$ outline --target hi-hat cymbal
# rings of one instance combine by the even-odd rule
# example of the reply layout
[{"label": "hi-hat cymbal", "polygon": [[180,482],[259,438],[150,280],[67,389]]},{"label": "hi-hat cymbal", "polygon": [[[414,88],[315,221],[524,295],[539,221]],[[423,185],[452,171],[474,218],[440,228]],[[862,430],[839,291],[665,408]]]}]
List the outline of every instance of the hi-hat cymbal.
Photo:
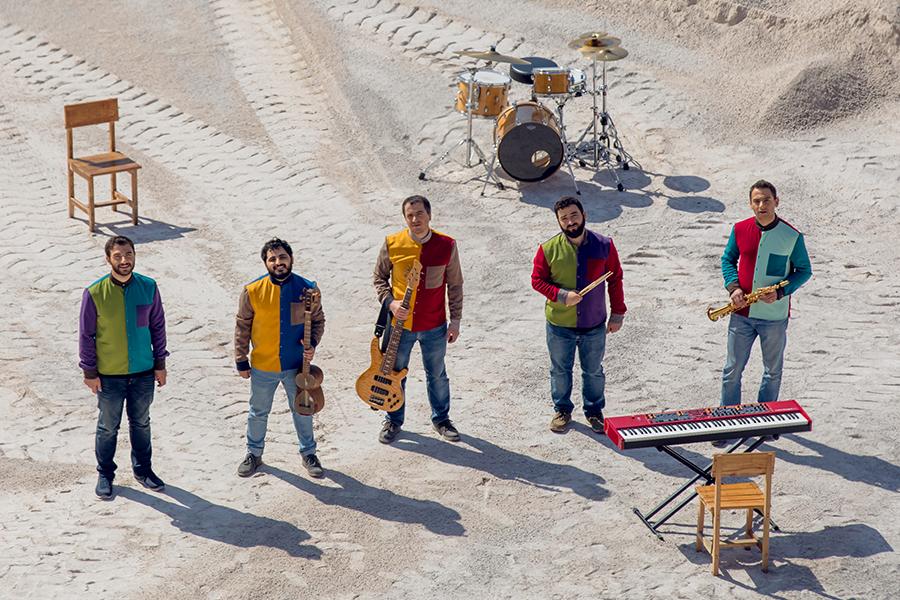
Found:
[{"label": "hi-hat cymbal", "polygon": [[620,60],[628,56],[628,51],[620,47],[604,48],[600,47],[582,46],[579,50],[585,57],[592,58],[596,58],[597,61],[606,62],[610,62]]},{"label": "hi-hat cymbal", "polygon": [[606,32],[600,31],[595,32],[587,32],[580,35],[571,41],[569,43],[569,47],[573,49],[577,49],[584,45],[589,40],[595,41],[598,40],[611,39],[616,40]]},{"label": "hi-hat cymbal", "polygon": [[530,64],[529,62],[516,57],[501,54],[492,49],[489,51],[474,51],[470,50],[453,52],[455,54],[492,62],[501,62],[505,63],[526,65]]}]

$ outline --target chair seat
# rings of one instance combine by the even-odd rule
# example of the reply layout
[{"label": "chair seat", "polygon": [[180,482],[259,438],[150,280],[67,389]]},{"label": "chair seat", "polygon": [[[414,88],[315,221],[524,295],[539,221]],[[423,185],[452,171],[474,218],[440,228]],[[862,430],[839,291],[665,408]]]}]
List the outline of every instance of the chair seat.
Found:
[{"label": "chair seat", "polygon": [[88,178],[96,176],[140,169],[141,166],[120,152],[109,152],[90,156],[69,159],[69,165],[71,169],[83,177]]},{"label": "chair seat", "polygon": [[[765,505],[765,498],[761,489],[754,482],[726,484],[721,485],[721,508],[726,509],[738,509],[761,508]],[[709,510],[713,512],[715,501],[715,485],[699,486],[695,488],[702,502]]]}]

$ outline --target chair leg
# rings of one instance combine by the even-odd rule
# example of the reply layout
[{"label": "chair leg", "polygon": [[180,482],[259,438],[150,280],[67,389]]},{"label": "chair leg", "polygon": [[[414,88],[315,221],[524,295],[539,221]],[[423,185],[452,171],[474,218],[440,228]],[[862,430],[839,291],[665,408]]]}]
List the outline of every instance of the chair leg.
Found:
[{"label": "chair leg", "polygon": [[714,511],[713,520],[712,561],[712,572],[717,577],[719,569],[720,543],[720,523],[721,515],[720,511]]},{"label": "chair leg", "polygon": [[[116,174],[112,172],[111,177],[111,201],[116,201],[116,195],[117,187]],[[118,205],[114,204],[113,203],[112,208],[113,212],[118,212]]]},{"label": "chair leg", "polygon": [[89,231],[94,233],[95,227],[95,210],[94,203],[95,205],[94,188],[94,181],[93,177],[87,178],[88,190],[88,217]]},{"label": "chair leg", "polygon": [[762,553],[762,559],[761,563],[763,572],[768,572],[769,552],[769,530],[770,526],[768,513],[763,516],[764,525],[763,523]]},{"label": "chair leg", "polygon": [[67,201],[68,209],[68,214],[69,218],[74,218],[74,205],[73,201],[74,193],[74,174],[71,169],[67,169],[68,197]]},{"label": "chair leg", "polygon": [[699,504],[695,547],[697,552],[703,551],[703,534],[705,515],[705,510],[706,508],[702,500]]},{"label": "chair leg", "polygon": [[137,174],[137,170],[131,170],[131,187],[132,209],[132,225],[138,225],[138,195]]},{"label": "chair leg", "polygon": [[[752,527],[753,517],[753,509],[747,509],[746,528],[746,538],[753,538],[753,531]],[[751,546],[744,546],[744,549],[747,551],[751,550]]]}]

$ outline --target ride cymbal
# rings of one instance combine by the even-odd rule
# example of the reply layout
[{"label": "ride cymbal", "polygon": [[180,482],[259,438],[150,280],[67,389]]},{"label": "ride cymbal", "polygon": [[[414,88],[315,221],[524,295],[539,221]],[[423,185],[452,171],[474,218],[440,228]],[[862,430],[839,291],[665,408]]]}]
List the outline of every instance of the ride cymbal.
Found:
[{"label": "ride cymbal", "polygon": [[610,62],[620,60],[628,56],[628,51],[620,47],[605,48],[586,46],[582,46],[579,50],[585,57],[594,58],[598,61],[605,62]]},{"label": "ride cymbal", "polygon": [[617,45],[620,41],[608,34],[607,32],[598,31],[596,32],[588,32],[580,35],[569,42],[569,47],[573,49],[577,49],[584,45],[587,41],[591,40],[595,41],[609,39],[616,40]]},{"label": "ride cymbal", "polygon": [[529,62],[516,57],[500,54],[493,50],[487,51],[479,51],[468,50],[464,51],[456,51],[454,54],[492,62],[500,62],[504,63],[526,65],[530,64]]}]

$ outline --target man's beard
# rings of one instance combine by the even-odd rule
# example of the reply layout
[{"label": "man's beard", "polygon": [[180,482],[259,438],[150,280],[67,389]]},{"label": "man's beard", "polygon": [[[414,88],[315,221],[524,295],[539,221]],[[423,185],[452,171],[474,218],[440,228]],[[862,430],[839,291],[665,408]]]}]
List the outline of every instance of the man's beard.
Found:
[{"label": "man's beard", "polygon": [[574,231],[564,227],[561,227],[561,229],[566,236],[572,239],[579,238],[584,232],[585,228],[585,224],[583,221]]},{"label": "man's beard", "polygon": [[130,276],[133,270],[133,264],[125,269],[124,269],[118,265],[113,265],[113,269],[115,273],[122,277],[126,277]]},{"label": "man's beard", "polygon": [[292,265],[288,265],[284,271],[280,273],[272,268],[267,266],[268,273],[277,280],[282,280],[286,278],[291,274],[292,270]]}]

